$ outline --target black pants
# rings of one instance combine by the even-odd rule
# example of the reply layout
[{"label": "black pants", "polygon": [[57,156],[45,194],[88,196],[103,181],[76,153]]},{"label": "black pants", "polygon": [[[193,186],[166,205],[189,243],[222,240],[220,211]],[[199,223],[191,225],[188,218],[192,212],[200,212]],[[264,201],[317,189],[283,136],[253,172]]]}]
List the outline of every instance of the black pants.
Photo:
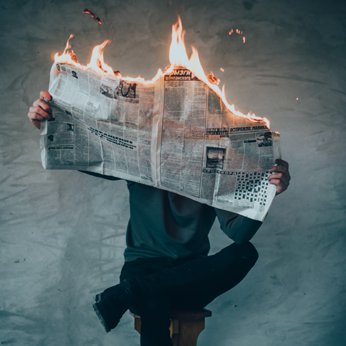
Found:
[{"label": "black pants", "polygon": [[232,244],[213,255],[189,259],[153,258],[147,258],[139,259],[125,263],[120,276],[120,280],[127,279],[132,285],[136,300],[130,308],[141,316],[142,323],[141,332],[141,346],[172,346],[169,334],[169,314],[172,308],[201,308],[213,301],[216,297],[229,290],[240,282],[254,265],[258,258],[258,254],[255,248],[250,242],[243,244]]}]

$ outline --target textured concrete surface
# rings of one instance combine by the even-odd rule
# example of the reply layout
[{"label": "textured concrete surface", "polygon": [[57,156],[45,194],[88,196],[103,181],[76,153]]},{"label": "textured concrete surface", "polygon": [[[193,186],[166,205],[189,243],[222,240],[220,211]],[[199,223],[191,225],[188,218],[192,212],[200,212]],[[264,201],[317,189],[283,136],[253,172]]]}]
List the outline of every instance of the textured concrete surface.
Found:
[{"label": "textured concrete surface", "polygon": [[[254,0],[240,1],[133,1],[1,0],[0,5],[0,59],[1,63],[0,94],[0,183],[0,345],[34,346],[139,345],[138,337],[132,326],[131,316],[126,315],[116,330],[109,334],[104,334],[90,306],[94,293],[115,282],[123,262],[124,234],[128,216],[127,192],[124,182],[109,182],[68,171],[44,171],[40,165],[38,133],[26,119],[27,108],[47,85],[52,53],[62,50],[69,33],[76,33],[74,48],[82,60],[86,61],[93,45],[107,38],[114,42],[105,50],[106,61],[125,74],[152,77],[157,68],[167,65],[171,26],[179,12],[182,17],[188,43],[196,46],[207,71],[214,71],[226,84],[227,95],[242,111],[268,115],[272,122],[272,128],[281,131],[283,157],[291,163],[292,185],[286,193],[277,197],[265,223],[253,240],[261,256],[256,266],[242,283],[210,305],[213,314],[199,340],[199,345],[242,346],[341,346],[346,344],[345,326],[346,310],[345,288],[346,160],[345,150],[346,72],[346,4],[342,1]],[[216,224],[211,235],[214,252],[225,244],[226,239]],[[86,7],[94,10],[104,21],[102,28],[81,12]],[[227,36],[228,30],[237,27],[244,31],[248,42],[244,45],[239,37]]]}]

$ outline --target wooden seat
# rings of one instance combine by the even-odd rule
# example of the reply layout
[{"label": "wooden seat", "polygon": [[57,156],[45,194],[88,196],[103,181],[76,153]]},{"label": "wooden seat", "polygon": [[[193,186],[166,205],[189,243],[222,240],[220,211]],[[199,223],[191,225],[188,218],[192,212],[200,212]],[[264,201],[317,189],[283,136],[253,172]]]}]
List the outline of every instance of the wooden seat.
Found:
[{"label": "wooden seat", "polygon": [[[170,333],[174,346],[197,346],[197,339],[202,330],[205,328],[205,318],[212,315],[211,311],[206,309],[201,309],[197,310],[177,310],[172,312],[170,319]],[[141,320],[140,316],[136,314],[132,314],[134,317],[134,327],[140,334],[141,330]]]}]

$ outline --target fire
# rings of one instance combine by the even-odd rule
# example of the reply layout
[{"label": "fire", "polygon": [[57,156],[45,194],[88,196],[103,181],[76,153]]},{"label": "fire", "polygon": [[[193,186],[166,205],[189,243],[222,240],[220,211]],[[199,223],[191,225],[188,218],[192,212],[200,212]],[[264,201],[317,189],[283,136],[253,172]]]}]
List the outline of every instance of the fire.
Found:
[{"label": "fire", "polygon": [[65,48],[62,54],[60,55],[57,53],[55,54],[54,59],[55,63],[65,63],[77,66],[81,68],[83,68],[83,66],[78,63],[78,59],[76,55],[72,49],[71,43],[70,43],[74,36],[75,35],[71,34],[70,35],[66,43]]},{"label": "fire", "polygon": [[[198,79],[202,81],[219,96],[228,110],[238,116],[245,117],[256,122],[260,121],[264,122],[269,129],[270,125],[268,118],[256,116],[253,112],[245,114],[237,110],[234,105],[228,102],[225,93],[225,84],[220,89],[219,84],[220,80],[212,73],[206,74],[201,64],[197,49],[192,46],[192,52],[189,57],[184,42],[185,31],[183,28],[181,19],[179,16],[177,22],[172,25],[172,38],[169,51],[169,57],[170,65],[163,70],[159,68],[153,79],[147,80],[139,76],[137,77],[121,76],[121,79],[129,82],[133,82],[145,84],[152,84],[165,75],[169,75],[176,67],[184,67],[191,71]],[[85,65],[80,64],[74,52],[70,43],[74,36],[70,35],[62,54],[56,53],[54,59],[55,63],[66,63],[82,69],[90,69],[100,74],[115,76],[115,73],[111,66],[107,65],[104,60],[103,54],[105,47],[112,41],[106,40],[101,44],[94,47],[89,63]],[[239,35],[243,33],[238,29],[234,31]],[[228,34],[232,35],[233,31]],[[118,78],[120,73],[117,73]]]},{"label": "fire", "polygon": [[114,73],[113,68],[108,65],[104,62],[103,52],[105,47],[112,42],[109,40],[105,40],[102,44],[98,45],[93,48],[92,55],[90,61],[87,65],[86,67],[91,69],[95,71],[96,72],[100,71],[100,70],[107,74],[113,75]]},{"label": "fire", "polygon": [[233,36],[231,35],[235,34],[241,37],[242,39],[243,44],[247,43],[246,42],[246,38],[241,30],[237,28],[235,29],[232,28],[228,33],[229,36]]}]

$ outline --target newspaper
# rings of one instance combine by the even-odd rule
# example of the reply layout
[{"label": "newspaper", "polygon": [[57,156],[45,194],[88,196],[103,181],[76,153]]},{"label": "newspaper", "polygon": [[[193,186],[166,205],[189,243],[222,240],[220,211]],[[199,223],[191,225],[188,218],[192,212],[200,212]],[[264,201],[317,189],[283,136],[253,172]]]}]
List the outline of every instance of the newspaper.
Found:
[{"label": "newspaper", "polygon": [[49,90],[52,96],[52,119],[46,122],[41,133],[41,155],[44,169],[70,169],[94,172],[140,183],[180,194],[202,203],[233,212],[258,220],[263,220],[275,195],[275,186],[268,183],[269,171],[279,154],[279,133],[271,132],[264,121],[256,121],[235,115],[227,109],[219,97],[203,82],[197,79],[190,70],[178,67],[170,74],[162,77],[154,84],[130,82],[117,77],[103,76],[92,71],[66,64],[53,64]]}]

